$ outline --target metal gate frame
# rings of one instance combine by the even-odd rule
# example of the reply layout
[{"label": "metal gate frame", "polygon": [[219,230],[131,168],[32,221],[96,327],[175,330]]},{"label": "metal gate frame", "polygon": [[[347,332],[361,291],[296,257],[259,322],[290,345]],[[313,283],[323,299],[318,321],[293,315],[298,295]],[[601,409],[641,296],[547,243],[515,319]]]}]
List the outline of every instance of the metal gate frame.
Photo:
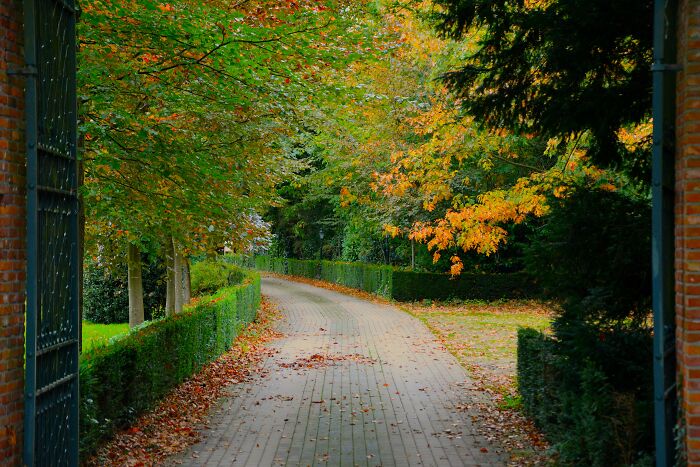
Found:
[{"label": "metal gate frame", "polygon": [[675,465],[678,453],[674,437],[677,426],[677,415],[678,407],[677,392],[675,300],[674,255],[674,210],[675,110],[675,73],[680,69],[676,62],[676,18],[678,10],[677,0],[654,0],[654,47],[652,111],[653,117],[652,184],[652,300],[654,316],[654,398],[656,465],[660,467]]},{"label": "metal gate frame", "polygon": [[60,465],[77,466],[79,461],[79,366],[80,317],[79,312],[79,279],[81,260],[79,237],[79,201],[78,197],[79,169],[77,157],[76,52],[75,24],[77,17],[75,0],[24,0],[26,98],[27,182],[27,270],[26,349],[24,427],[24,464],[29,466],[40,465]]}]

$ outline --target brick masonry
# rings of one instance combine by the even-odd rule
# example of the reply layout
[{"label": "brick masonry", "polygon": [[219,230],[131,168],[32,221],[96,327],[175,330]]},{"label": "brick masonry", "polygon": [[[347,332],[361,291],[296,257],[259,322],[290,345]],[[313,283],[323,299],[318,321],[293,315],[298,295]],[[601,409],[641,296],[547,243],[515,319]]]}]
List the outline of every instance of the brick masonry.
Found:
[{"label": "brick masonry", "polygon": [[677,37],[678,43],[678,62],[682,67],[677,83],[677,136],[676,169],[676,270],[677,343],[679,379],[681,383],[680,397],[683,408],[682,422],[686,429],[684,442],[689,465],[700,465],[700,166],[700,0],[680,0]]},{"label": "brick masonry", "polygon": [[8,75],[8,70],[21,67],[23,62],[22,0],[0,0],[0,465],[21,465],[23,381],[25,273],[25,146],[23,133],[24,123],[24,78]]}]

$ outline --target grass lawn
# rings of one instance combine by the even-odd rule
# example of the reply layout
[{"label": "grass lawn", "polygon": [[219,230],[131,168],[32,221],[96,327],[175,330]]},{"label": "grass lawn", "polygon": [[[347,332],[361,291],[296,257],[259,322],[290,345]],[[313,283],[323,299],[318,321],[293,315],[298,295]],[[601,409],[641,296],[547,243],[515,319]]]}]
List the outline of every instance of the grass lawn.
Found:
[{"label": "grass lawn", "polygon": [[487,372],[511,376],[515,375],[517,355],[517,330],[521,327],[530,327],[541,330],[548,329],[552,318],[552,308],[544,303],[528,300],[488,302],[467,302],[455,304],[413,304],[403,305],[410,313],[422,320],[453,354],[464,364],[468,366],[477,365]]},{"label": "grass lawn", "polygon": [[95,346],[108,343],[109,339],[115,336],[126,334],[129,332],[129,327],[128,323],[114,324],[97,324],[86,321],[83,321],[82,325],[83,351],[87,350]]}]

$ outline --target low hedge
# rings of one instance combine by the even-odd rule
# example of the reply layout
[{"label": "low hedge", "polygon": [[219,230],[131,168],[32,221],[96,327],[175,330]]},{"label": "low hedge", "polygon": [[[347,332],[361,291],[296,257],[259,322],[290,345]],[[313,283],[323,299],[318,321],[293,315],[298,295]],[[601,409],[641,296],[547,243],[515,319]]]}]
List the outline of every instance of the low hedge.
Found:
[{"label": "low hedge", "polygon": [[116,429],[126,426],[138,415],[151,407],[169,391],[202,367],[229,349],[241,328],[255,318],[260,302],[260,276],[253,272],[244,272],[242,284],[224,287],[214,294],[202,297],[184,312],[153,323],[109,345],[92,349],[80,356],[80,447],[83,454],[91,452],[101,440],[112,434]]},{"label": "low hedge", "polygon": [[537,296],[539,291],[527,274],[521,272],[513,273],[487,274],[463,273],[454,278],[447,274],[428,273],[403,270],[394,270],[392,284],[392,298],[401,301],[411,301],[423,299],[445,300],[451,298],[489,300],[504,298],[527,298]]},{"label": "low hedge", "polygon": [[287,274],[287,260],[283,258],[279,258],[264,256],[255,256],[254,259],[255,269],[277,273],[282,274]]},{"label": "low hedge", "polygon": [[257,255],[254,259],[245,256],[229,255],[228,261],[248,267],[253,264],[259,270],[304,277],[316,278],[377,294],[400,301],[412,301],[426,299],[442,300],[451,298],[491,300],[502,298],[527,298],[539,295],[539,289],[525,273],[489,274],[464,273],[454,279],[448,274],[417,272],[391,266],[349,262],[285,259]]},{"label": "low hedge", "polygon": [[624,386],[596,358],[566,355],[561,352],[560,344],[553,338],[533,329],[519,329],[518,336],[517,382],[524,410],[553,444],[561,465],[619,466],[624,465],[652,465],[653,433],[653,410],[651,389],[651,338],[633,332],[625,333],[617,339],[635,343],[625,352],[607,356],[604,360],[617,360],[621,363],[632,361],[637,357],[631,354],[640,354],[638,360],[648,360],[648,368],[640,374],[649,376],[640,383]]},{"label": "low hedge", "polygon": [[396,272],[391,266],[346,262],[322,261],[320,271],[320,278],[326,281],[335,283],[388,297],[392,297],[394,276]]},{"label": "low hedge", "polygon": [[318,261],[306,260],[286,259],[286,274],[303,277],[316,278],[319,276],[320,270],[320,266]]}]

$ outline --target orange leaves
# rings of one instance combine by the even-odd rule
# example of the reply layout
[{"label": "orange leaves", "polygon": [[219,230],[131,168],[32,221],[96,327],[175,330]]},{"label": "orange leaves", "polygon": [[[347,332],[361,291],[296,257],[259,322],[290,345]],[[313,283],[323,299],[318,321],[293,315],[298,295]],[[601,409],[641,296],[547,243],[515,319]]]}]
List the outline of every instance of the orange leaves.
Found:
[{"label": "orange leaves", "polygon": [[454,255],[451,259],[452,264],[450,269],[451,275],[456,276],[460,274],[463,269],[464,266],[461,260],[458,256]]},{"label": "orange leaves", "polygon": [[143,53],[140,58],[141,60],[144,64],[157,63],[161,60],[159,56],[159,55],[154,54],[150,53]]},{"label": "orange leaves", "polygon": [[384,227],[384,231],[388,234],[393,238],[395,238],[400,235],[401,231],[402,230],[398,227],[393,225],[385,224]]},{"label": "orange leaves", "polygon": [[623,143],[628,151],[632,152],[639,149],[649,148],[651,140],[653,125],[652,119],[648,119],[648,120],[637,125],[630,127],[621,128],[617,133],[619,141]]}]

